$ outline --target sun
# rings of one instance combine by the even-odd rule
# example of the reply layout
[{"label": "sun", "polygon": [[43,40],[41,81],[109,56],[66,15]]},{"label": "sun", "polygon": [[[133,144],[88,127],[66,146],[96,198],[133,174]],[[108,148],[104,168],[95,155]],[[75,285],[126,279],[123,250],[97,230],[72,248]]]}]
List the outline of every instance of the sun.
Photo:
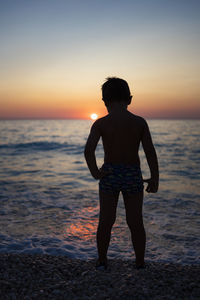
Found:
[{"label": "sun", "polygon": [[96,120],[98,117],[99,116],[95,113],[92,113],[90,116],[90,117],[92,120]]}]

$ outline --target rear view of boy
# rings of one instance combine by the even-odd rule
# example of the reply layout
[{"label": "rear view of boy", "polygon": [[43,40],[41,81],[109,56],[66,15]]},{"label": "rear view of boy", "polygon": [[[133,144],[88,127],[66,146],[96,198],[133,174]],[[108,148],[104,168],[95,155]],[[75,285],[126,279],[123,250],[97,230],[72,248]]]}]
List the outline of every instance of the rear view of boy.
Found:
[{"label": "rear view of boy", "polygon": [[[143,202],[143,181],[148,183],[146,191],[150,193],[155,193],[158,189],[159,175],[157,158],[147,123],[143,118],[133,114],[127,110],[132,98],[127,82],[119,78],[113,77],[106,80],[102,87],[102,92],[103,100],[107,109],[108,113],[105,117],[98,119],[92,126],[85,148],[85,157],[87,164],[92,176],[99,181],[100,212],[97,233],[97,237],[98,259],[96,267],[106,269],[107,267],[107,252],[110,240],[111,230],[116,218],[116,210],[120,191],[122,193],[126,211],[126,217],[127,223],[131,232],[131,236],[136,259],[136,268],[144,268],[144,261],[146,238],[143,222],[142,210]],[[140,161],[138,153],[140,141],[143,147],[150,170],[151,178],[147,180],[143,180],[140,168]],[[95,150],[100,138],[102,139],[104,151],[104,163],[100,170],[97,166],[95,155]]]}]

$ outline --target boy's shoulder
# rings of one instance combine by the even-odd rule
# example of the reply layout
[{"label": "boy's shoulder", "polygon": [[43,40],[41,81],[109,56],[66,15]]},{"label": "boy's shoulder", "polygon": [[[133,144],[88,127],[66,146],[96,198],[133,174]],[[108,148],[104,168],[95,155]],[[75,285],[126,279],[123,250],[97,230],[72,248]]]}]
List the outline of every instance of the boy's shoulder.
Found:
[{"label": "boy's shoulder", "polygon": [[138,115],[134,114],[130,112],[129,111],[131,118],[132,116],[132,119],[139,123],[144,124],[146,123],[146,120],[142,117]]},{"label": "boy's shoulder", "polygon": [[133,112],[127,111],[128,113],[129,118],[130,122],[131,124],[131,122],[135,125],[141,128],[145,128],[143,127],[147,126],[147,121],[142,117],[138,115],[131,113]]},{"label": "boy's shoulder", "polygon": [[100,126],[105,123],[108,119],[109,115],[106,115],[106,116],[99,118],[93,123],[93,126],[96,127]]},{"label": "boy's shoulder", "polygon": [[102,117],[96,120],[92,125],[91,129],[96,131],[100,131],[102,127],[102,125],[103,127],[107,116],[103,117]]},{"label": "boy's shoulder", "polygon": [[100,123],[99,124],[103,123],[109,119],[109,114],[106,115],[96,120],[96,122]]}]

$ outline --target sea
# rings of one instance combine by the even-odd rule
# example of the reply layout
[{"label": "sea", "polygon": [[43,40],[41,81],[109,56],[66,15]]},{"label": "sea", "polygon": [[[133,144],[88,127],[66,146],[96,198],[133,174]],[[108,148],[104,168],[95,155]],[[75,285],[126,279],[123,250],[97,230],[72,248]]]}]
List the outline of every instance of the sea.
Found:
[{"label": "sea", "polygon": [[[83,153],[86,140],[92,124],[91,120],[0,120],[0,253],[16,253],[62,255],[72,258],[85,260],[97,258],[96,241],[96,231],[98,223],[99,208],[98,191],[98,182],[91,177],[85,162]],[[143,214],[147,238],[146,255],[146,260],[153,261],[171,262],[183,264],[200,264],[200,125],[200,120],[147,120],[158,157],[160,169],[160,184],[158,194],[149,194],[145,192]],[[120,195],[117,212],[117,219],[112,231],[112,235],[107,258],[125,259],[134,259],[134,253],[132,247],[130,233],[125,218],[125,210],[122,196]],[[143,178],[149,178],[149,169],[141,146],[140,155]],[[99,168],[103,163],[103,150],[101,141],[96,150],[97,161]]]}]

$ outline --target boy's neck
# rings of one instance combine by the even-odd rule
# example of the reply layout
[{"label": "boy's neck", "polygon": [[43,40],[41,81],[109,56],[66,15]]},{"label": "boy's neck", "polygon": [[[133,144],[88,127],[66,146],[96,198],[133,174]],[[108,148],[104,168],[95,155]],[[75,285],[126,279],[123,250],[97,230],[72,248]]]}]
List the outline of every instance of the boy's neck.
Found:
[{"label": "boy's neck", "polygon": [[122,102],[112,102],[114,103],[110,103],[107,107],[108,113],[121,113],[127,111],[127,109],[128,105],[126,103]]}]

